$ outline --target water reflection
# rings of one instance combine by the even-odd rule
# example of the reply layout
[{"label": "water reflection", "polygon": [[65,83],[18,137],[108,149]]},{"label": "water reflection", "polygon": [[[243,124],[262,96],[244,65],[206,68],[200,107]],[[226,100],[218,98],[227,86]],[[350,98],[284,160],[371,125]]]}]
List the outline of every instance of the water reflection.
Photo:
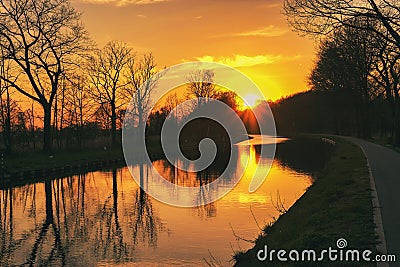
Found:
[{"label": "water reflection", "polygon": [[141,184],[136,190],[133,205],[133,212],[131,218],[132,218],[133,240],[135,245],[139,244],[139,241],[146,242],[151,246],[155,247],[157,244],[157,238],[159,230],[161,230],[163,226],[161,221],[154,212],[152,202],[153,201],[142,188],[143,186],[145,174],[144,171],[145,165],[139,165],[140,173],[140,180]]},{"label": "water reflection", "polygon": [[[259,230],[255,221],[264,224],[277,214],[272,200],[276,198],[278,191],[288,208],[299,197],[312,182],[312,177],[306,174],[294,171],[290,166],[298,166],[281,153],[278,160],[274,164],[266,181],[256,193],[248,194],[248,186],[256,166],[269,163],[272,159],[260,158],[258,146],[241,146],[231,153],[236,164],[248,164],[243,178],[231,192],[219,201],[202,206],[215,190],[220,189],[207,186],[200,188],[196,196],[200,207],[192,208],[177,208],[158,202],[147,195],[143,189],[150,185],[154,169],[144,164],[131,166],[133,174],[139,176],[140,185],[136,185],[127,168],[90,173],[13,188],[0,190],[0,265],[61,266],[136,264],[142,266],[158,264],[190,266],[204,265],[203,258],[209,255],[208,250],[228,267],[232,252],[232,247],[246,249],[252,245],[236,240],[232,233],[231,226],[237,234],[250,239],[258,236]],[[199,173],[185,172],[163,160],[153,162],[156,170],[173,183],[186,186],[208,185],[220,175],[223,170],[218,164]],[[226,179],[226,187],[235,179]],[[175,192],[164,192],[173,196]],[[232,172],[229,176],[233,177],[237,174]],[[251,206],[255,219],[250,211]]]},{"label": "water reflection", "polygon": [[94,243],[95,245],[93,249],[99,260],[103,260],[112,259],[117,262],[120,262],[129,257],[129,244],[124,241],[123,229],[122,228],[119,221],[118,206],[118,194],[117,171],[115,168],[112,172],[112,196],[106,199],[103,205],[99,207],[98,213],[94,216],[99,219],[96,224],[97,225],[95,233]]},{"label": "water reflection", "polygon": [[327,142],[323,142],[317,138],[298,137],[287,141],[279,145],[279,148],[276,152],[275,158],[279,160],[280,164],[298,172],[303,173],[313,174],[322,170],[326,161],[330,157],[332,150],[334,146]]},{"label": "water reflection", "polygon": [[[26,263],[32,266],[37,262],[41,265],[48,265],[51,263],[56,263],[58,260],[58,265],[62,266],[66,266],[66,260],[65,249],[61,241],[60,232],[60,227],[55,223],[53,213],[53,202],[52,183],[49,181],[45,181],[45,201],[46,205],[45,212],[45,218],[41,228],[36,238],[33,243],[32,250]],[[49,242],[47,241],[50,239],[54,246],[47,247],[45,241]]]},{"label": "water reflection", "polygon": [[158,232],[162,231],[163,227],[160,219],[154,211],[152,201],[143,190],[135,186],[133,195],[124,196],[122,170],[113,169],[109,172],[94,173],[50,181],[1,191],[0,203],[1,207],[0,215],[1,219],[0,230],[1,243],[0,266],[18,265],[41,266],[50,266],[92,265],[96,262],[124,262],[134,260],[135,247],[144,245],[156,247]]}]

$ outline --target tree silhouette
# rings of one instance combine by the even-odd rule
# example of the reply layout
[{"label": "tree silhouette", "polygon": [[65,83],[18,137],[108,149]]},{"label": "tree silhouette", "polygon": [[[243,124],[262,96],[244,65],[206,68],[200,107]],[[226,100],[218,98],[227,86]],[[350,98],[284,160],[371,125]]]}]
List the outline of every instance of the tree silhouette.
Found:
[{"label": "tree silhouette", "polygon": [[[325,35],[342,26],[353,27],[357,29],[371,31],[400,48],[400,36],[399,32],[400,24],[400,6],[397,0],[374,0],[358,1],[356,0],[342,1],[307,0],[284,0],[284,13],[288,18],[289,25],[296,31],[303,34],[318,35]],[[372,20],[378,22],[378,27],[371,27],[367,24],[353,24],[353,20],[359,18]]]},{"label": "tree silhouette", "polygon": [[201,69],[197,70],[191,72],[187,78],[188,86],[189,98],[193,97],[197,99],[197,106],[200,107],[203,103],[204,100],[201,100],[202,97],[206,99],[215,97],[216,92],[216,88],[214,82],[214,72],[211,70],[205,70]]},{"label": "tree silhouette", "polygon": [[[382,123],[382,134],[386,133],[386,128],[388,128],[393,138],[392,143],[395,145],[400,145],[400,97],[399,93],[400,73],[400,54],[394,45],[390,43],[386,40],[382,39],[378,46],[375,47],[376,58],[373,62],[373,69],[370,74],[372,86],[374,87],[374,94],[375,98],[382,98],[389,105],[389,114],[385,114],[381,117]],[[390,124],[387,127],[386,124]]]},{"label": "tree silhouette", "polygon": [[124,100],[124,90],[129,82],[128,80],[124,79],[124,72],[127,71],[128,65],[133,63],[134,57],[131,49],[125,44],[113,41],[105,45],[105,47],[101,50],[97,50],[93,56],[91,56],[88,62],[88,72],[93,100],[99,104],[101,109],[107,116],[111,122],[111,128],[112,144],[116,146],[117,136],[117,110],[125,104]]},{"label": "tree silhouette", "polygon": [[[51,149],[51,112],[61,76],[65,69],[74,64],[74,58],[88,48],[89,38],[80,20],[80,15],[71,4],[70,0],[24,0],[6,1],[0,0],[0,47],[4,50],[1,60],[10,62],[14,77],[18,77],[14,79],[0,74],[0,79],[7,83],[25,96],[36,101],[43,108],[44,124],[44,141],[43,150],[49,152]],[[31,88],[26,88],[26,83],[30,84]]]},{"label": "tree silhouette", "polygon": [[[373,89],[370,84],[369,77],[373,67],[372,63],[375,57],[373,46],[375,39],[365,30],[359,30],[354,27],[344,26],[335,30],[331,35],[321,42],[317,56],[317,60],[309,78],[310,84],[313,89],[331,92],[331,107],[335,115],[336,133],[343,133],[353,120],[357,126],[357,135],[363,137],[371,137],[370,124],[370,114],[371,104],[373,97]],[[356,25],[362,25],[370,22],[359,19],[352,22]],[[346,125],[342,125],[344,121],[348,121]]]},{"label": "tree silhouette", "polygon": [[[11,141],[12,137],[11,132],[11,108],[10,88],[10,84],[0,79],[0,112],[1,118],[0,116],[1,121],[4,147],[8,153],[11,152]],[[7,77],[7,80],[10,76],[10,64],[2,60],[1,60],[4,56],[4,49],[0,46],[0,54],[1,52],[0,59],[0,77]]]},{"label": "tree silhouette", "polygon": [[[75,74],[66,76],[67,82],[65,96],[65,119],[69,127],[73,127],[75,130],[75,134],[79,149],[82,147],[82,142],[84,137],[83,132],[85,124],[91,117],[93,114],[93,109],[95,105],[91,99],[86,77],[83,73],[75,73]],[[59,123],[62,125],[62,122]]]},{"label": "tree silhouette", "polygon": [[157,85],[160,76],[157,72],[156,65],[153,54],[149,53],[144,55],[138,62],[133,62],[131,61],[128,67],[127,76],[129,80],[125,91],[125,95],[128,101],[130,100],[132,105],[130,111],[129,116],[132,116],[132,121],[136,122],[139,129],[143,129],[146,125],[145,119],[151,110],[151,97]]}]

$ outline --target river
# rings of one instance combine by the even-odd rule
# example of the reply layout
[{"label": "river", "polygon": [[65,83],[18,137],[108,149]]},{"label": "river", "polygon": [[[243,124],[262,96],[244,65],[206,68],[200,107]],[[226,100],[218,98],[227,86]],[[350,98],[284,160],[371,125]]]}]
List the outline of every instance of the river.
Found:
[{"label": "river", "polygon": [[[237,251],[249,249],[253,244],[245,240],[254,240],[261,231],[261,228],[276,218],[283,209],[288,209],[307,189],[313,183],[314,175],[323,164],[309,158],[309,164],[302,157],[298,142],[293,144],[285,139],[278,146],[277,155],[267,179],[255,193],[249,194],[248,189],[250,180],[257,165],[264,166],[273,159],[260,157],[259,149],[260,143],[258,138],[254,140],[236,147],[235,155],[238,164],[248,163],[245,173],[234,189],[221,199],[213,203],[193,208],[178,208],[157,201],[146,194],[134,181],[127,167],[99,171],[6,189],[0,191],[0,266],[23,265],[64,266],[207,266],[206,261],[228,266],[232,265],[232,255]],[[158,171],[169,180],[185,186],[195,186],[205,180],[214,178],[219,172],[209,172],[200,177],[193,173],[183,173],[175,168],[165,160],[157,160],[152,163]],[[142,176],[146,179],[152,175],[151,167],[145,165],[133,166],[132,172]],[[317,146],[310,144],[318,153],[325,145]],[[207,192],[200,192],[199,204],[202,196],[206,197]]]}]

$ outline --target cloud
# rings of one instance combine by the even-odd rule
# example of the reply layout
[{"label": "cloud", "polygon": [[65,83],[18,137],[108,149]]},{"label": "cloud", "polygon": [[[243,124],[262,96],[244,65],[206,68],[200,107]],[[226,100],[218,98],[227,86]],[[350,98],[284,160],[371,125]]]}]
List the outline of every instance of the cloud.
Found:
[{"label": "cloud", "polygon": [[289,30],[280,28],[274,25],[269,25],[269,26],[262,28],[245,32],[231,34],[234,36],[251,37],[275,37],[282,36],[288,32],[289,32]]},{"label": "cloud", "polygon": [[152,4],[161,2],[165,2],[169,0],[124,0],[122,1],[129,2],[133,2],[133,4],[140,5]]},{"label": "cloud", "polygon": [[214,57],[209,55],[200,57],[196,57],[196,60],[201,61],[208,62],[212,62],[224,64],[235,68],[246,67],[250,67],[260,65],[267,65],[277,63],[293,61],[299,60],[304,56],[300,55],[288,56],[278,55],[271,55],[273,54],[261,55],[252,56],[240,55],[239,54],[232,57]]},{"label": "cloud", "polygon": [[171,1],[169,0],[76,0],[78,1],[86,3],[97,4],[110,4],[118,6],[137,5],[144,5],[153,4],[157,3]]},{"label": "cloud", "polygon": [[252,56],[240,55],[236,55],[233,57],[222,57],[214,58],[213,56],[209,56],[197,57],[196,59],[200,61],[213,62],[224,64],[233,67],[247,67],[265,64],[272,64],[280,60],[282,56],[280,55],[260,55]]},{"label": "cloud", "polygon": [[271,9],[275,8],[279,8],[283,5],[280,3],[266,3],[268,4],[263,4],[258,7],[260,8]]}]

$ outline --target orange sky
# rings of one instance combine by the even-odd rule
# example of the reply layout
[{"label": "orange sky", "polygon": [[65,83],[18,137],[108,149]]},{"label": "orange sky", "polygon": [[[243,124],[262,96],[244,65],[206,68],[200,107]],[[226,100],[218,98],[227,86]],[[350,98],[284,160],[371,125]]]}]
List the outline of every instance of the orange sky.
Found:
[{"label": "orange sky", "polygon": [[306,77],[311,69],[314,52],[314,45],[311,40],[298,36],[288,28],[285,17],[281,14],[282,0],[129,0],[75,0],[74,5],[78,10],[83,12],[83,20],[88,30],[99,46],[103,46],[107,41],[116,40],[128,43],[139,53],[152,51],[160,67],[173,65],[188,61],[201,60],[220,62],[237,68],[249,76],[263,91],[266,98],[275,100],[283,96],[307,89]]}]

